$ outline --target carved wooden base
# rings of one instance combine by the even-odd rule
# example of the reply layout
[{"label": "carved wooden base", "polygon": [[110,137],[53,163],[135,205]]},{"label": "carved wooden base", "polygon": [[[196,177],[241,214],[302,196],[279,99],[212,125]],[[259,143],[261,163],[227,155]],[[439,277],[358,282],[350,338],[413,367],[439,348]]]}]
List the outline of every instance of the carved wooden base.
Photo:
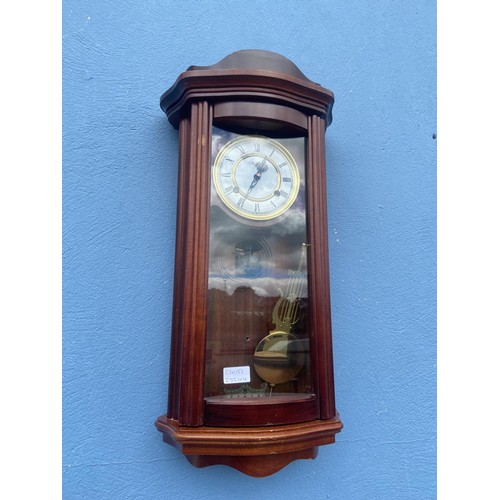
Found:
[{"label": "carved wooden base", "polygon": [[293,461],[299,459],[313,459],[317,456],[318,446],[334,443],[336,435],[344,426],[338,417],[328,420],[316,420],[304,423],[263,427],[230,428],[204,427],[180,427],[176,420],[168,419],[165,414],[157,419],[156,426],[163,435],[163,440],[181,451],[192,465],[199,467],[214,465],[227,465],[253,477],[263,477],[275,473]]}]

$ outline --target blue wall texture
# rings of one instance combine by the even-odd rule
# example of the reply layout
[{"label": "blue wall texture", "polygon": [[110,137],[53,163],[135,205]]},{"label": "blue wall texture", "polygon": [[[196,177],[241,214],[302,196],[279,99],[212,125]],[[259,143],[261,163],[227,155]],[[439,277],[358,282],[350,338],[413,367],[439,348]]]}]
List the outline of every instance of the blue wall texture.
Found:
[{"label": "blue wall texture", "polygon": [[[323,0],[269,1],[63,0],[63,406],[63,490],[65,499],[201,499],[238,498],[374,500],[433,499],[436,495],[436,97],[435,2],[394,0],[337,2]],[[272,50],[290,58],[310,78],[335,92],[334,121],[327,131],[329,233],[337,405],[345,426],[335,445],[322,447],[315,461],[297,461],[271,477],[256,480],[224,466],[196,469],[162,440],[153,423],[166,410],[174,252],[177,173],[177,134],[159,108],[159,97],[190,64],[211,65],[233,51],[247,48]]]}]

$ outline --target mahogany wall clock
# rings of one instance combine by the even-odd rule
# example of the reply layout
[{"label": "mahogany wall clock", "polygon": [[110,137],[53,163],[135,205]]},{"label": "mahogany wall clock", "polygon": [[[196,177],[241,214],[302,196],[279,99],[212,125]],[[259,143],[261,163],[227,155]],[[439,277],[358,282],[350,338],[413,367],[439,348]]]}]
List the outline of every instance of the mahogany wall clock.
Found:
[{"label": "mahogany wall clock", "polygon": [[315,458],[319,446],[332,443],[342,426],[335,404],[331,324],[326,203],[325,128],[330,125],[333,93],[306,78],[291,61],[273,52],[245,50],[233,53],[212,66],[187,68],[159,101],[171,124],[179,130],[179,172],[174,297],[167,415],[160,416],[155,423],[165,441],[179,449],[197,468],[222,463],[256,477],[272,474],[296,459]]}]

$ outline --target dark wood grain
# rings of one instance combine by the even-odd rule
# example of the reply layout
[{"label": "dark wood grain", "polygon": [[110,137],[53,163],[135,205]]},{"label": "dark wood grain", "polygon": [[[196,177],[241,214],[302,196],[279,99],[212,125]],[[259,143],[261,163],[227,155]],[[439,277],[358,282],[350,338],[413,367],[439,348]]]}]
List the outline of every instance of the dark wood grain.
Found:
[{"label": "dark wood grain", "polygon": [[328,126],[332,120],[333,93],[308,79],[292,62],[280,55],[266,51],[247,51],[243,50],[234,53],[216,64],[209,66],[192,66],[180,75],[172,87],[163,94],[160,100],[160,104],[172,125],[177,128],[183,110],[190,101],[203,100],[214,102],[245,100],[255,102],[269,102],[289,107],[303,112],[308,115],[315,114],[323,118]]},{"label": "dark wood grain", "polygon": [[267,102],[235,101],[226,101],[214,104],[214,124],[219,127],[226,128],[243,133],[247,131],[253,132],[259,130],[268,134],[277,133],[281,135],[285,134],[289,136],[298,135],[305,135],[307,132],[307,115],[295,109],[289,107]]},{"label": "dark wood grain", "polygon": [[[192,155],[190,159],[190,171],[194,173],[194,178],[186,192],[189,198],[188,207],[194,207],[188,218],[186,231],[189,243],[186,248],[184,265],[186,274],[190,279],[186,281],[184,308],[187,320],[183,329],[182,377],[181,388],[181,395],[183,399],[179,421],[183,425],[201,425],[203,421],[203,389],[205,362],[205,350],[201,347],[205,345],[206,339],[207,292],[208,268],[208,242],[209,220],[208,212],[210,185],[210,154],[212,109],[206,101],[192,103],[192,133],[190,143]],[[192,232],[187,228],[192,227]]]},{"label": "dark wood grain", "polygon": [[206,336],[207,287],[208,267],[208,201],[210,181],[209,171],[210,155],[211,107],[204,101],[191,104],[189,116],[183,122],[180,137],[180,162],[177,227],[178,231],[178,239],[176,247],[175,289],[173,318],[172,349],[173,366],[171,370],[169,401],[169,415],[176,416],[181,424],[194,426],[203,424],[203,393],[205,358],[205,350],[199,347],[204,345]]},{"label": "dark wood grain", "polygon": [[183,193],[187,193],[189,182],[189,169],[187,168],[189,155],[189,151],[190,119],[184,118],[180,123],[179,130],[178,195],[176,229],[176,248],[175,252],[176,260],[174,279],[172,322],[168,401],[168,418],[179,419],[180,386],[180,367],[183,325],[184,295],[182,291],[185,285],[184,266],[184,260],[186,240],[185,223],[188,197]]},{"label": "dark wood grain", "polygon": [[237,427],[221,428],[207,426],[196,428],[178,426],[178,422],[165,416],[157,419],[156,426],[163,435],[164,441],[180,450],[192,464],[198,467],[221,464],[230,466],[246,474],[256,477],[262,477],[275,473],[293,460],[301,458],[316,458],[317,447],[335,442],[335,435],[341,430],[343,425],[338,417],[326,420],[317,420],[295,424],[253,428],[241,428]]},{"label": "dark wood grain", "polygon": [[309,118],[308,176],[308,192],[307,203],[309,219],[309,240],[311,244],[309,256],[310,273],[312,277],[310,281],[311,339],[311,347],[313,367],[312,371],[315,376],[315,386],[318,391],[321,418],[327,419],[333,417],[335,413],[332,342],[330,296],[329,263],[326,187],[325,146],[324,142],[325,128],[324,120],[314,115]]},{"label": "dark wood grain", "polygon": [[212,426],[232,427],[237,426],[264,426],[280,424],[287,424],[310,421],[316,419],[317,415],[316,406],[316,396],[302,393],[295,394],[285,393],[255,398],[240,398],[230,399],[223,397],[206,398],[205,425]]}]

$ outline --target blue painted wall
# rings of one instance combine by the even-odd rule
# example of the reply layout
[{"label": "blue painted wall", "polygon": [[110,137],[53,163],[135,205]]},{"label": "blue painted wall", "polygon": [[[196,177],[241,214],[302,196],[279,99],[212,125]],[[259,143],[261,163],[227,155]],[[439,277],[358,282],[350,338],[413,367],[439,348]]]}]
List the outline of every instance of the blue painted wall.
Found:
[{"label": "blue painted wall", "polygon": [[[394,0],[342,2],[322,1],[154,1],[64,0],[63,5],[63,234],[64,238],[63,271],[63,477],[64,499],[105,499],[332,498],[344,500],[435,499],[436,412],[435,367],[436,124],[435,99],[435,2]],[[159,108],[159,97],[190,64],[210,65],[233,51],[246,48],[266,49],[280,53],[294,61],[309,78],[335,91],[334,122],[326,132],[336,391],[338,405],[345,426],[335,445],[322,447],[315,461],[297,461],[268,479],[253,479],[224,466],[196,470],[174,449],[164,444],[153,423],[166,409],[174,251],[177,172],[177,134]]]}]

